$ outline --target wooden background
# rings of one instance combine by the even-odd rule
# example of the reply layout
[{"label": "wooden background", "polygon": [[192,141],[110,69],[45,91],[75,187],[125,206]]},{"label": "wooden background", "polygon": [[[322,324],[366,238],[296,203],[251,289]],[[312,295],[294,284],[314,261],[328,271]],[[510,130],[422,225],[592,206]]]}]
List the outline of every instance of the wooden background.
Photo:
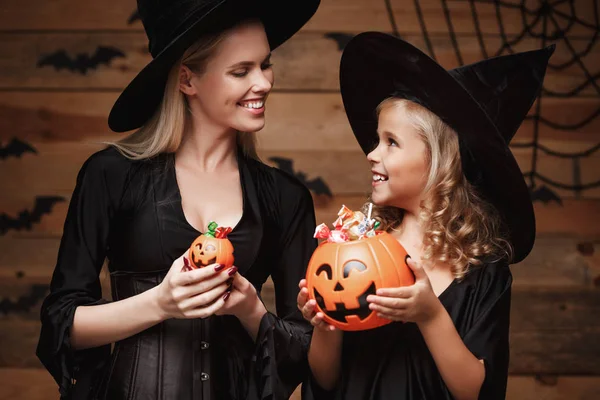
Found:
[{"label": "wooden background", "polygon": [[[68,0],[0,0],[0,225],[0,382],[0,399],[57,399],[58,391],[49,374],[42,368],[34,353],[39,333],[39,308],[53,269],[67,206],[81,163],[101,146],[101,141],[118,137],[107,128],[107,115],[119,92],[149,60],[142,24],[134,18],[134,0],[107,0],[100,2]],[[260,154],[267,163],[274,156],[292,159],[295,170],[306,174],[308,179],[323,178],[335,196],[314,195],[318,222],[332,223],[342,203],[356,209],[363,203],[370,188],[369,167],[349,129],[340,98],[337,76],[341,49],[350,36],[367,29],[396,33],[425,50],[429,49],[422,31],[425,27],[436,59],[449,69],[459,64],[441,0],[323,0],[319,11],[303,30],[273,54],[276,83],[267,108],[267,125],[260,135]],[[532,255],[512,269],[515,277],[512,315],[509,399],[599,399],[600,391],[600,187],[577,191],[550,187],[561,201],[535,201],[538,236]],[[540,105],[540,116],[559,125],[580,125],[575,131],[542,124],[536,134],[534,120],[525,121],[513,142],[526,143],[536,139],[539,144],[561,152],[582,152],[600,143],[600,93],[599,84],[586,78],[586,70],[597,79],[600,72],[600,44],[579,61],[559,70],[549,70],[545,89],[561,93],[576,91],[573,96],[544,97]],[[534,14],[509,5],[499,7],[487,1],[456,0],[445,3],[464,64],[483,58],[477,28],[489,56],[502,46],[501,28],[517,51],[540,48],[541,23],[533,25]],[[513,148],[524,173],[536,166],[537,173],[565,185],[594,183],[600,179],[600,151],[576,158],[560,158],[527,148]],[[569,40],[557,36],[552,40],[558,47],[552,60],[555,65],[572,61],[572,51],[584,51],[594,37],[595,0],[557,1],[553,13]],[[94,54],[101,45],[119,55],[103,65],[80,62],[80,70],[38,64],[47,56],[64,49],[68,57]],[[32,210],[43,195],[52,206],[37,222],[7,226],[25,210]],[[16,139],[34,148],[17,156],[8,152],[10,142]],[[570,27],[558,12],[569,13],[573,3],[579,19]],[[543,0],[525,1],[529,11],[539,8]],[[272,305],[272,287],[267,285],[265,295]],[[107,274],[103,273],[104,290],[109,297]],[[534,26],[524,32],[524,21]],[[473,9],[478,16],[478,25],[473,17]]]}]

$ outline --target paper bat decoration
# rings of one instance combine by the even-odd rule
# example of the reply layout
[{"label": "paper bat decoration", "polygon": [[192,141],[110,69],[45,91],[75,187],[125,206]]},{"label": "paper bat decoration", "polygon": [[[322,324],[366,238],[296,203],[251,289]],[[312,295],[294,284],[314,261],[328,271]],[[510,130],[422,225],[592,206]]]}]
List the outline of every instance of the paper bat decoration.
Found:
[{"label": "paper bat decoration", "polygon": [[348,42],[353,38],[353,35],[348,34],[344,33],[334,32],[329,32],[324,34],[325,38],[332,39],[337,43],[339,51],[343,51]]},{"label": "paper bat decoration", "polygon": [[21,141],[17,138],[13,138],[6,147],[0,147],[0,159],[4,159],[11,156],[19,158],[21,157],[23,153],[28,152],[32,153],[37,154],[37,151],[33,147],[26,143]]},{"label": "paper bat decoration", "polygon": [[130,25],[137,21],[137,20],[141,20],[141,17],[138,10],[136,9],[131,15],[128,19],[127,24]]},{"label": "paper bat decoration", "polygon": [[44,299],[49,290],[49,285],[45,284],[33,284],[31,287],[30,293],[20,297],[14,301],[8,298],[0,298],[0,313],[7,315],[10,313],[26,313],[31,311],[38,303]]},{"label": "paper bat decoration", "polygon": [[37,67],[52,66],[57,70],[67,69],[67,70],[80,73],[84,75],[91,69],[95,70],[98,66],[104,64],[108,66],[113,59],[121,57],[126,57],[124,53],[118,49],[111,47],[99,46],[91,56],[84,53],[77,54],[74,58],[68,55],[65,50],[58,50],[51,54],[43,56],[38,62]]},{"label": "paper bat decoration", "polygon": [[321,177],[309,180],[306,179],[306,174],[299,172],[295,172],[293,168],[293,160],[285,158],[279,157],[272,157],[268,159],[275,163],[279,169],[292,175],[298,178],[308,189],[313,191],[315,194],[319,195],[323,194],[329,197],[332,197],[332,193],[328,186]]},{"label": "paper bat decoration", "polygon": [[65,198],[56,196],[37,196],[35,200],[35,204],[32,210],[24,210],[20,212],[16,218],[12,218],[4,213],[0,214],[0,237],[10,230],[19,230],[23,229],[28,230],[32,229],[33,224],[40,222],[42,216],[51,212],[53,206],[58,202],[65,201]]},{"label": "paper bat decoration", "polygon": [[533,202],[537,201],[541,201],[542,203],[547,204],[554,200],[557,203],[562,206],[562,201],[559,196],[550,189],[544,185],[543,185],[538,188],[531,188],[531,198]]}]

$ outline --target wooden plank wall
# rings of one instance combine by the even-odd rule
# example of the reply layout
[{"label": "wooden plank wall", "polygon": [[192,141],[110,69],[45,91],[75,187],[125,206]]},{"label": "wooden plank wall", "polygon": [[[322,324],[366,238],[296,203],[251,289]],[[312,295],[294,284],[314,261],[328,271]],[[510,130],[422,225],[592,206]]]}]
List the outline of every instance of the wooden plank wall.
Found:
[{"label": "wooden plank wall", "polygon": [[[142,25],[134,17],[134,0],[108,0],[101,2],[83,2],[74,0],[32,1],[3,0],[0,9],[0,150],[16,139],[34,148],[25,151],[18,157],[3,154],[0,158],[0,221],[17,218],[20,212],[33,209],[40,201],[52,204],[51,211],[32,224],[23,223],[19,230],[0,225],[0,368],[0,399],[58,399],[55,384],[34,355],[39,331],[38,312],[52,272],[68,202],[79,167],[90,154],[101,148],[104,140],[119,137],[107,129],[106,116],[119,92],[149,59]],[[337,77],[341,49],[350,36],[365,30],[394,31],[424,50],[430,49],[422,32],[425,27],[434,55],[447,69],[459,65],[451,34],[465,64],[483,57],[476,31],[481,30],[486,53],[491,56],[502,47],[501,26],[515,51],[538,48],[542,26],[517,6],[497,6],[489,1],[447,1],[453,29],[449,28],[441,0],[323,0],[318,12],[302,31],[274,53],[276,86],[268,105],[267,127],[260,133],[260,154],[267,163],[272,156],[293,159],[295,169],[311,179],[321,177],[332,191],[333,198],[315,194],[317,221],[331,223],[341,204],[357,209],[364,201],[371,185],[368,165],[349,129],[341,102]],[[538,238],[532,255],[512,269],[515,277],[511,333],[511,371],[508,399],[600,399],[600,345],[597,340],[600,329],[600,188],[575,191],[551,187],[562,201],[536,201]],[[587,75],[598,77],[600,70],[600,49],[598,44],[577,63],[571,53],[585,51],[594,35],[594,0],[579,0],[554,4],[553,15],[570,40],[558,39],[553,63],[566,66],[548,71],[545,88],[556,93],[576,92],[574,96],[543,97],[539,117],[554,124],[541,124],[536,132],[534,120],[527,120],[518,131],[514,142],[527,143],[535,139],[549,149],[565,152],[583,152],[600,143],[600,92],[597,81],[586,82]],[[523,171],[530,171],[535,158],[538,173],[564,185],[593,183],[600,180],[600,151],[576,159],[555,157],[529,148],[512,149]],[[77,70],[38,65],[42,59],[63,49],[70,58],[78,54],[93,54],[100,46],[112,48],[116,55],[109,63]],[[573,3],[579,20],[568,26],[565,18]],[[273,288],[267,284],[265,297],[272,306]],[[103,272],[104,291],[109,294],[107,274]],[[539,5],[534,1],[525,3],[530,11]],[[417,10],[423,15],[424,26],[418,21]],[[522,28],[525,20],[530,26],[528,32]],[[577,124],[576,130],[560,129]]]}]

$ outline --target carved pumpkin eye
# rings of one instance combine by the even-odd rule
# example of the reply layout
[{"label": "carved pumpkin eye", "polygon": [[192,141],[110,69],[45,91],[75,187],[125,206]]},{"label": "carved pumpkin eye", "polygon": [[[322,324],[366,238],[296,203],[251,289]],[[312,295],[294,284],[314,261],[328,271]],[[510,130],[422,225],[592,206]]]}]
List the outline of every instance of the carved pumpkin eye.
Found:
[{"label": "carved pumpkin eye", "polygon": [[316,274],[317,276],[324,272],[326,273],[328,281],[329,280],[331,280],[333,275],[331,266],[328,264],[323,264],[317,269]]},{"label": "carved pumpkin eye", "polygon": [[205,247],[205,251],[215,251],[216,249],[215,245],[209,244]]},{"label": "carved pumpkin eye", "polygon": [[199,251],[203,249],[202,248],[203,244],[201,243],[197,243],[196,246]]},{"label": "carved pumpkin eye", "polygon": [[360,272],[365,271],[367,268],[365,264],[359,261],[353,260],[347,262],[344,266],[343,275],[344,278],[348,278],[352,270],[357,270]]}]

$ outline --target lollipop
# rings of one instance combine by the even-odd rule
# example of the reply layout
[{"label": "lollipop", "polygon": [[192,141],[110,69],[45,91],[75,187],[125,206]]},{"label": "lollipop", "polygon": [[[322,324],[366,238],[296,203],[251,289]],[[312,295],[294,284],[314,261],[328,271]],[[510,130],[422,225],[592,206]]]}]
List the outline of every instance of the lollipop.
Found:
[{"label": "lollipop", "polygon": [[211,221],[208,226],[208,230],[204,233],[196,238],[190,247],[189,252],[190,268],[201,268],[211,264],[217,263],[225,265],[226,269],[234,264],[233,247],[227,236],[232,230],[230,227],[218,227],[217,222]]}]

